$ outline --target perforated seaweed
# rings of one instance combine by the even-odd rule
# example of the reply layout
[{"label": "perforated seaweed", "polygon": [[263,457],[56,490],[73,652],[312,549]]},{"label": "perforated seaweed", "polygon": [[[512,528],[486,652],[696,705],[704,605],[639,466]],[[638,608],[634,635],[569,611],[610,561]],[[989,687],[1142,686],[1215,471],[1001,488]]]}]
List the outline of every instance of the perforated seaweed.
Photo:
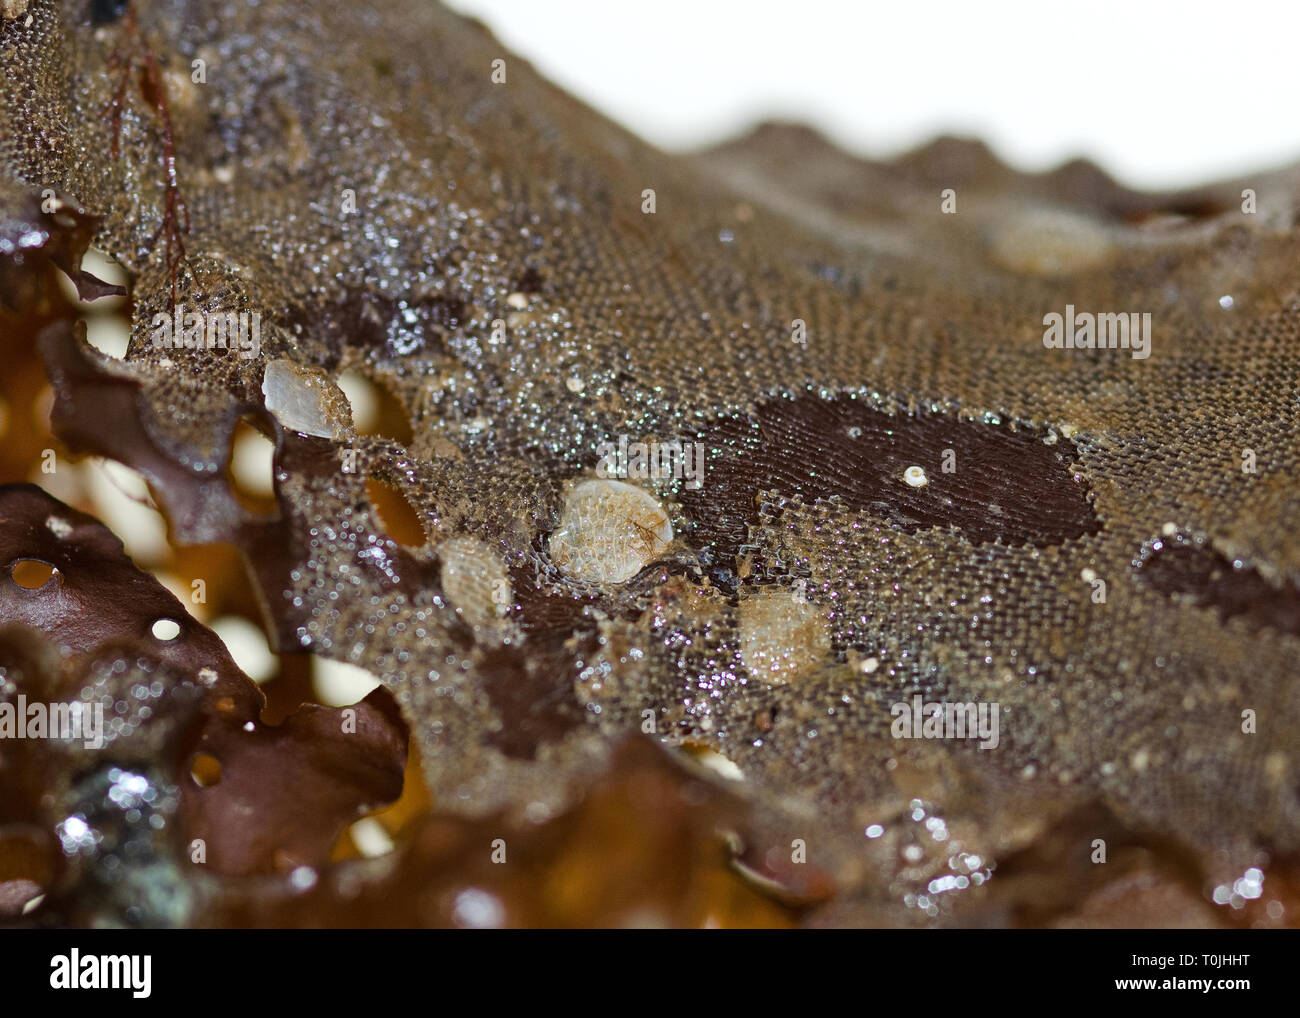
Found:
[{"label": "perforated seaweed", "polygon": [[[480,27],[427,4],[137,3],[97,26],[89,4],[34,1],[0,23],[0,168],[6,240],[43,230],[40,243],[3,249],[0,296],[22,305],[45,261],[72,271],[90,237],[132,275],[132,337],[125,361],[95,351],[66,322],[50,326],[39,343],[55,391],[54,428],[73,449],[119,459],[147,477],[178,543],[229,542],[244,550],[276,645],[362,665],[385,684],[409,726],[438,809],[471,825],[493,816],[564,815],[599,775],[620,772],[614,746],[648,740],[720,753],[745,775],[726,793],[746,802],[736,865],[805,905],[834,897],[811,921],[897,924],[1116,920],[1089,897],[1125,882],[1126,907],[1169,921],[1236,921],[1236,911],[1206,904],[1253,866],[1283,886],[1300,846],[1295,601],[1300,568],[1300,402],[1294,170],[1175,195],[1136,195],[1084,163],[1036,178],[1009,171],[979,145],[946,140],[890,164],[858,161],[802,128],[773,125],[714,151],[687,157],[658,152],[549,86]],[[702,486],[678,476],[643,479],[674,535],[625,583],[572,575],[549,552],[567,500],[618,439],[703,446]],[[1151,350],[1045,348],[1044,318],[1069,306],[1094,313],[1151,314]],[[898,739],[895,706],[913,699],[994,705],[998,741]],[[275,439],[275,512],[260,515],[241,504],[224,471],[239,420],[254,419]],[[260,316],[255,349],[157,346],[157,316],[174,310]],[[398,438],[360,432],[337,382],[357,370],[397,400],[408,426]],[[368,479],[396,488],[420,521],[424,541],[390,533],[367,490]],[[444,573],[450,548],[472,552],[483,583],[452,598]],[[1098,838],[1127,853],[1122,867],[1092,869]],[[47,187],[76,214],[32,210]],[[63,640],[42,612],[6,613]]]}]

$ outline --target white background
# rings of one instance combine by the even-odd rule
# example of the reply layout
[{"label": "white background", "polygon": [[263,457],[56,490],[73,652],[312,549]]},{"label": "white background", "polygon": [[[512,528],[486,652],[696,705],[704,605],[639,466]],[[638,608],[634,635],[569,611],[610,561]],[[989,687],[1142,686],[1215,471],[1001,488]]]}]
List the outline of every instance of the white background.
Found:
[{"label": "white background", "polygon": [[508,48],[532,61],[544,75],[657,145],[668,148],[701,147],[770,117],[806,120],[859,154],[888,157],[945,132],[981,137],[1007,160],[1027,170],[1046,170],[1076,155],[1088,155],[1126,183],[1149,187],[1178,187],[1300,160],[1300,3],[1254,0],[1226,2],[1003,2],[910,0],[451,0],[449,6],[482,19]]}]

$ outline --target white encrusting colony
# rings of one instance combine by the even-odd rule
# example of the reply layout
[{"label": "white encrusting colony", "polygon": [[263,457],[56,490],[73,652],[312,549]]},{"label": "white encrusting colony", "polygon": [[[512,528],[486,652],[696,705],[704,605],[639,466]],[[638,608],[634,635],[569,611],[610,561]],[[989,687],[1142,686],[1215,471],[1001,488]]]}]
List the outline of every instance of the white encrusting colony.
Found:
[{"label": "white encrusting colony", "polygon": [[650,492],[622,481],[602,479],[579,482],[568,492],[557,529],[551,535],[549,545],[552,561],[569,576],[591,583],[610,584],[625,582],[663,553],[674,537],[672,526],[659,500]]}]

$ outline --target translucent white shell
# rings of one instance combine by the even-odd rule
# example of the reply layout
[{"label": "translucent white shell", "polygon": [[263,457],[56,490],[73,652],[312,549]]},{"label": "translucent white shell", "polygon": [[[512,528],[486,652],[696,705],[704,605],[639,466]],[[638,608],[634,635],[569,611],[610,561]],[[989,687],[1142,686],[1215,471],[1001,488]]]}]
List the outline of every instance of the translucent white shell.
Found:
[{"label": "translucent white shell", "polygon": [[504,563],[482,542],[472,538],[458,537],[443,541],[437,548],[441,563],[441,583],[444,593],[456,611],[473,626],[489,626],[498,622],[512,600],[512,591]]},{"label": "translucent white shell", "polygon": [[346,398],[338,388],[323,372],[302,367],[282,357],[266,365],[262,387],[265,406],[285,428],[305,434],[327,438],[340,437],[350,424],[350,414]]},{"label": "translucent white shell", "polygon": [[991,251],[993,258],[1004,266],[1015,271],[1046,277],[1085,271],[1098,265],[1109,257],[1113,249],[1109,233],[1092,218],[1054,210],[1036,210],[1029,212],[1010,211],[1005,215],[997,218],[992,228]]},{"label": "translucent white shell", "polygon": [[551,535],[549,544],[551,559],[565,573],[579,580],[601,584],[619,583],[630,579],[664,552],[675,536],[668,516],[658,499],[648,491],[621,481],[603,479],[583,481],[574,486],[566,498],[558,527]]},{"label": "translucent white shell", "polygon": [[788,682],[813,667],[829,653],[829,636],[825,617],[818,608],[785,592],[771,591],[748,598],[740,605],[740,650],[743,661],[751,676],[761,681],[780,684]]}]

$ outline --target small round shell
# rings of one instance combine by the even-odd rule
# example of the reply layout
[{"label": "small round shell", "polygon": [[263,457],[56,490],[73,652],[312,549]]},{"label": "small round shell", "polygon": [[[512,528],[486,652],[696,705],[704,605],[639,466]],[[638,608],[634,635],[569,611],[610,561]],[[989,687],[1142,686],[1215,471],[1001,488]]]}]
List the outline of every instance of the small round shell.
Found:
[{"label": "small round shell", "polygon": [[584,481],[575,485],[566,498],[558,528],[551,535],[549,545],[551,558],[562,571],[576,579],[597,584],[624,583],[662,554],[674,536],[668,516],[658,499],[645,490],[621,481],[601,479]]}]

